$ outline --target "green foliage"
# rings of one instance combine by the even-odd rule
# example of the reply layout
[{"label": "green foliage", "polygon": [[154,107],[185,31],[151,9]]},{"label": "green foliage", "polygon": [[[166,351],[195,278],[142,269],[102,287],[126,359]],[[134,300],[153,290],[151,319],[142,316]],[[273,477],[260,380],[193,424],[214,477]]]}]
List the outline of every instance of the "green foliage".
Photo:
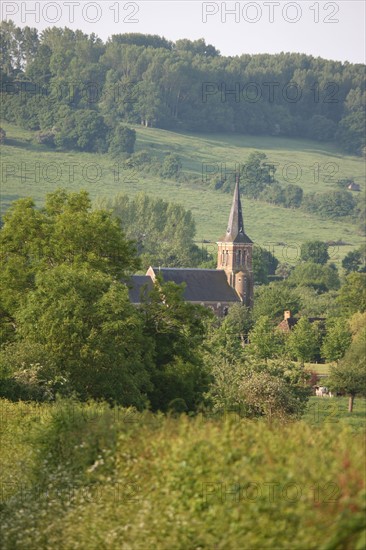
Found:
[{"label": "green foliage", "polygon": [[249,334],[249,340],[250,344],[249,349],[252,350],[255,356],[266,361],[277,356],[280,352],[282,340],[282,335],[273,325],[269,317],[267,316],[260,316],[257,320],[253,328]]},{"label": "green foliage", "polygon": [[107,152],[107,142],[108,128],[104,122],[103,117],[95,111],[89,110],[83,110],[73,111],[69,110],[62,119],[56,121],[59,129],[56,133],[54,141],[56,146],[67,149],[73,149],[81,151],[92,151]]},{"label": "green foliage", "polygon": [[321,335],[317,322],[310,323],[306,317],[301,317],[289,334],[286,338],[285,345],[288,355],[292,358],[299,361],[303,364],[306,362],[311,362],[318,358],[320,353]]},{"label": "green foliage", "polygon": [[119,219],[123,230],[127,237],[135,241],[143,268],[147,269],[150,265],[172,267],[196,267],[203,261],[209,260],[210,256],[201,252],[194,242],[195,232],[195,222],[191,213],[178,204],[168,202],[158,198],[152,198],[143,192],[132,198],[121,194],[110,201],[99,202],[99,206],[109,208],[115,217]]},{"label": "green foliage", "polygon": [[318,240],[316,241],[307,241],[301,245],[301,260],[305,262],[311,262],[323,265],[327,263],[330,258],[328,251],[328,244],[324,242]]},{"label": "green foliage", "polygon": [[5,143],[6,137],[6,133],[4,129],[0,127],[0,144],[1,144]]},{"label": "green foliage", "polygon": [[323,341],[321,351],[323,359],[324,358],[328,361],[337,361],[343,357],[350,345],[351,341],[351,333],[348,326],[347,320],[343,318],[327,319],[326,328],[326,333]]},{"label": "green foliage", "polygon": [[71,391],[66,377],[60,373],[53,358],[42,344],[21,340],[9,344],[0,351],[0,392],[1,396],[14,400],[22,400],[27,401],[32,400],[41,401],[54,399],[56,393],[63,394]]},{"label": "green foliage", "polygon": [[322,141],[329,141],[334,139],[337,127],[336,123],[322,115],[313,115],[309,121],[308,126],[308,134],[317,140]]},{"label": "green foliage", "polygon": [[136,132],[132,129],[120,124],[114,130],[113,136],[110,141],[108,152],[113,156],[111,157],[117,157],[124,153],[133,154],[134,150],[136,138]]},{"label": "green foliage", "polygon": [[361,270],[361,266],[365,263],[363,255],[361,249],[359,250],[350,251],[342,260],[342,265],[347,275],[352,272],[356,272]]},{"label": "green foliage", "polygon": [[354,337],[352,342],[341,361],[330,368],[329,382],[329,386],[336,391],[344,392],[352,397],[359,396],[366,396],[366,377],[365,360],[366,338],[365,328],[363,327],[358,334]]},{"label": "green foliage", "polygon": [[340,122],[337,134],[337,138],[345,151],[360,154],[365,146],[364,116],[362,111],[360,112],[354,112],[344,117]]},{"label": "green foliage", "polygon": [[303,197],[303,192],[302,188],[296,185],[290,184],[284,187],[282,204],[287,208],[298,208],[301,206]]},{"label": "green foliage", "polygon": [[326,292],[330,290],[337,290],[340,286],[340,281],[337,270],[334,265],[323,265],[309,261],[307,262],[301,263],[296,266],[287,279],[288,284],[292,286],[308,286],[320,292]]},{"label": "green foliage", "polygon": [[[57,112],[51,125],[41,123],[48,115],[45,101],[40,101],[34,95],[34,85],[38,86],[44,96],[75,111],[87,109],[92,105],[110,124],[118,120],[169,129],[182,128],[190,131],[227,132],[250,135],[299,136],[325,141],[335,138],[345,149],[353,153],[360,154],[364,145],[364,92],[360,85],[362,78],[362,66],[316,59],[302,54],[245,55],[234,58],[222,56],[216,48],[201,38],[196,40],[180,39],[174,43],[156,35],[133,33],[113,35],[105,44],[93,34],[89,36],[78,30],[51,28],[41,34],[35,29],[17,27],[10,21],[1,23],[2,44],[1,75],[11,91],[6,95],[11,96],[4,114],[8,120],[36,129],[63,125],[63,115]],[[244,87],[246,101],[235,101],[232,96],[226,97],[225,88],[232,90],[238,82],[256,82],[261,90],[266,90],[259,99]],[[291,102],[283,92],[291,81],[298,83],[302,91],[301,101]],[[61,139],[64,147],[85,147],[84,139],[80,135],[68,142],[64,130]],[[330,81],[337,88],[337,100],[328,101],[326,95]],[[18,82],[30,82],[29,90],[24,94],[17,89]],[[268,84],[275,77],[277,86],[268,88]],[[253,188],[248,180],[248,192],[253,193]],[[74,134],[73,123],[66,126]],[[84,83],[94,83],[90,90]],[[88,141],[88,146],[96,146]]]},{"label": "green foliage", "polygon": [[363,313],[366,309],[366,273],[352,273],[347,276],[345,281],[340,290],[338,298],[338,302],[347,317],[354,313],[359,312]]},{"label": "green foliage", "polygon": [[206,308],[186,302],[183,298],[183,287],[171,282],[164,282],[158,278],[147,300],[140,308],[145,321],[144,331],[146,336],[154,342],[153,356],[155,367],[151,377],[153,388],[148,394],[151,405],[154,410],[168,410],[172,402],[178,399],[183,400],[188,410],[194,410],[201,400],[203,391],[207,388],[208,380],[208,374],[204,364],[201,348],[205,335],[205,320],[211,316],[210,311]]},{"label": "green foliage", "polygon": [[215,320],[210,329],[205,345],[208,351],[205,357],[205,362],[209,365],[210,369],[221,361],[238,362],[243,358],[245,346],[248,340],[249,333],[253,325],[253,318],[251,309],[241,304],[235,304],[229,308],[228,313],[221,322]]},{"label": "green foliage", "polygon": [[269,285],[260,287],[256,290],[254,302],[254,318],[257,319],[261,316],[268,316],[271,320],[280,322],[283,317],[283,312],[286,310],[290,310],[294,315],[298,312],[301,306],[301,301],[296,289],[290,288],[286,282],[276,282]]},{"label": "green foliage", "polygon": [[212,381],[208,392],[206,396],[215,414],[235,412],[241,417],[255,417],[266,416],[270,420],[274,417],[283,418],[302,415],[309,395],[309,390],[306,386],[307,376],[302,368],[287,362],[273,360],[269,363],[263,363],[258,355],[254,357],[249,353],[236,360],[219,359],[213,364],[212,373]]},{"label": "green foliage", "polygon": [[168,153],[165,157],[162,165],[161,172],[162,177],[167,178],[176,178],[179,174],[182,167],[182,163],[178,155],[170,153]]},{"label": "green foliage", "polygon": [[3,267],[0,276],[0,285],[3,306],[11,315],[21,303],[23,298],[30,289],[34,288],[34,280],[35,274],[64,263],[71,264],[88,264],[93,268],[112,275],[121,277],[127,273],[136,270],[139,266],[132,243],[126,240],[117,221],[105,210],[90,211],[90,200],[85,190],[78,193],[67,193],[63,190],[47,195],[45,207],[41,210],[36,209],[32,199],[20,199],[14,202],[4,217],[4,224],[0,231],[0,257]]},{"label": "green foliage", "polygon": [[274,181],[275,168],[269,163],[266,154],[261,152],[255,151],[249,155],[247,161],[243,166],[241,170],[241,188],[244,194],[250,197],[256,198],[266,188]]},{"label": "green foliage", "polygon": [[350,216],[354,214],[356,205],[356,202],[350,191],[343,190],[345,191],[333,191],[326,193],[318,193],[306,195],[303,202],[304,209],[312,213],[315,213],[324,217],[334,219],[341,217]]},{"label": "green foliage", "polygon": [[289,386],[284,380],[267,372],[253,373],[249,378],[244,379],[241,383],[239,389],[240,394],[242,394],[244,402],[253,416],[264,416],[271,420],[274,418],[287,418],[293,416],[300,416],[304,409],[306,404],[306,400],[301,401],[289,391]]},{"label": "green foliage", "polygon": [[268,283],[268,275],[274,275],[276,270],[279,263],[276,257],[268,250],[263,249],[258,246],[253,246],[253,269],[254,279],[256,283],[261,283],[265,284]]},{"label": "green foliage", "polygon": [[113,278],[87,266],[75,266],[61,265],[36,276],[35,290],[30,292],[24,305],[15,314],[19,336],[27,342],[41,345],[55,364],[57,375],[65,378],[69,385],[81,399],[102,398],[126,405],[132,405],[142,408],[146,401],[146,391],[151,388],[148,371],[151,366],[151,343],[143,333],[143,321],[136,309],[129,303],[127,288],[124,284],[116,282]]},{"label": "green foliage", "polygon": [[342,421],[334,425],[327,416],[323,420],[270,425],[266,422],[241,419],[234,413],[228,419],[166,418],[90,403],[81,406],[71,401],[39,407],[22,403],[14,404],[4,401],[0,404],[4,420],[1,424],[3,469],[5,480],[1,511],[1,544],[3,548],[41,548],[45,541],[49,547],[112,548],[120,546],[123,528],[123,545],[153,548],[211,548],[218,544],[230,549],[246,547],[256,549],[270,547],[300,550],[328,545],[343,548],[362,548],[364,525],[364,479],[362,434],[353,433]]}]

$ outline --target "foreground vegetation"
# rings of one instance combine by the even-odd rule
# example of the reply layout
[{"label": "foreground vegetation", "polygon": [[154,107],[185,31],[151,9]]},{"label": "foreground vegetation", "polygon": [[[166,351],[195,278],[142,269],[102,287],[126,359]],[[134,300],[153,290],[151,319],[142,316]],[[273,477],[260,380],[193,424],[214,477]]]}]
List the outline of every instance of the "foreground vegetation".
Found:
[{"label": "foreground vegetation", "polygon": [[166,417],[124,409],[111,409],[101,404],[91,403],[82,405],[72,400],[40,405],[1,401],[2,481],[1,519],[3,527],[1,545],[5,550],[55,548],[71,549],[158,548],[163,550],[192,548],[234,550],[238,548],[325,549],[363,550],[365,543],[365,488],[363,440],[365,421],[361,416],[365,409],[364,400],[356,400],[355,410],[360,416],[357,431],[346,425],[343,400],[333,399],[334,404],[341,404],[331,416],[327,407],[332,400],[315,399],[310,404],[306,420],[287,424],[269,424],[264,420],[248,421],[229,413],[223,417]]}]

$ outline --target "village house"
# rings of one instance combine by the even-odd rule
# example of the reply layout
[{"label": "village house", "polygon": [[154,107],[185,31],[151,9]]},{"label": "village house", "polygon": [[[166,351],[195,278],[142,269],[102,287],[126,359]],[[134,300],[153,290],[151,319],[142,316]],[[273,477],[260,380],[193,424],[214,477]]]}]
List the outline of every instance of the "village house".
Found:
[{"label": "village house", "polygon": [[[284,317],[282,321],[278,324],[278,328],[284,332],[289,333],[296,325],[300,318],[293,317],[290,310],[284,310]],[[325,323],[326,319],[323,317],[309,317],[308,320],[311,323],[318,322],[321,329],[325,329]]]}]

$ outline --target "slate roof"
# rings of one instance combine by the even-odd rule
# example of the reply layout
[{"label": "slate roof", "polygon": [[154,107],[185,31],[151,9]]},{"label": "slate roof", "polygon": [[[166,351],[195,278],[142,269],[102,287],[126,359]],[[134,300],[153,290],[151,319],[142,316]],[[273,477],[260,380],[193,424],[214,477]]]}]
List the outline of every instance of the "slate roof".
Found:
[{"label": "slate roof", "polygon": [[142,275],[133,275],[130,281],[127,282],[127,286],[129,287],[129,296],[131,303],[137,304],[141,302],[141,297],[147,294],[153,287],[153,282],[150,276]]},{"label": "slate roof", "polygon": [[183,296],[186,301],[193,302],[239,302],[241,301],[235,290],[228,284],[226,275],[223,270],[211,269],[167,268],[160,268],[152,267],[153,270],[156,275],[161,274],[165,282],[171,281],[178,284],[185,283],[186,285]]},{"label": "slate roof", "polygon": [[244,228],[244,223],[241,202],[240,197],[239,178],[237,178],[234,193],[233,200],[229,217],[228,226],[226,233],[218,242],[243,243],[250,243],[254,242],[246,235]]}]

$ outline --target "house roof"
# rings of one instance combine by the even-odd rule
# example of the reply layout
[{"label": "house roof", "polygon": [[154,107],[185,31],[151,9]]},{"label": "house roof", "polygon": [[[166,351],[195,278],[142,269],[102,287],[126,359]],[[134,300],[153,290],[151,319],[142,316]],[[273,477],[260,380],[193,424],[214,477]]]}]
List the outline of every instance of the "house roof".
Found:
[{"label": "house roof", "polygon": [[226,275],[223,270],[209,269],[167,268],[162,268],[152,267],[146,272],[154,276],[161,274],[165,282],[171,281],[177,284],[185,283],[186,286],[183,295],[184,299],[191,302],[242,302],[234,289],[228,284]]},{"label": "house roof", "polygon": [[153,282],[150,276],[144,275],[133,275],[128,282],[127,285],[129,289],[129,296],[131,303],[137,304],[141,302],[141,298],[146,296],[149,291],[153,288]]},{"label": "house roof", "polygon": [[[290,331],[297,323],[300,319],[292,316],[284,319],[279,323],[278,328],[286,332]],[[326,319],[327,318],[319,317],[308,317],[308,321],[311,323],[318,322],[321,328],[322,327],[323,329]]]}]

